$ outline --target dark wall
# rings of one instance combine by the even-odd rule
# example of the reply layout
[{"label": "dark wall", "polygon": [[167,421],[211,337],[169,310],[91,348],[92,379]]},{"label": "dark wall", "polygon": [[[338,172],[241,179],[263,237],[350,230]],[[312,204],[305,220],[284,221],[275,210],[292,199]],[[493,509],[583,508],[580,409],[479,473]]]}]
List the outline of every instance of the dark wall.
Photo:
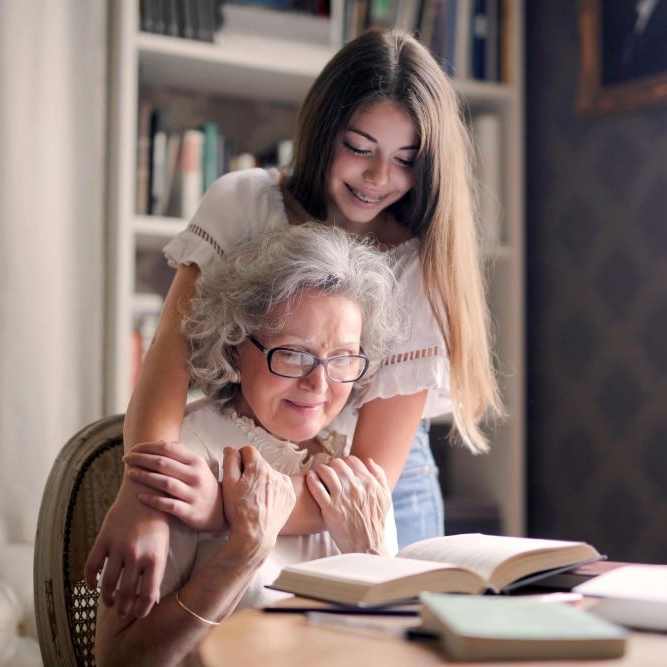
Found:
[{"label": "dark wall", "polygon": [[576,0],[532,0],[525,2],[527,237],[528,524],[530,535],[586,539],[615,560],[667,562],[667,106],[587,119],[574,112],[579,53]]}]

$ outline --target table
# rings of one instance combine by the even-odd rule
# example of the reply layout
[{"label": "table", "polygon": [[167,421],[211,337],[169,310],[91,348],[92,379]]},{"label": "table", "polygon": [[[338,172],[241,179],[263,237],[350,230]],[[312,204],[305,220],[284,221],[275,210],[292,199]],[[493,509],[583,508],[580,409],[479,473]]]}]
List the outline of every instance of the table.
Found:
[{"label": "table", "polygon": [[[382,627],[378,630],[352,629],[312,625],[303,614],[267,614],[257,609],[248,609],[235,614],[222,624],[212,630],[199,647],[198,658],[202,667],[350,667],[415,667],[450,664],[441,652],[437,641],[409,641],[402,637],[402,630],[418,623],[418,617],[386,617],[360,616],[355,618]],[[539,662],[546,667],[603,667],[665,667],[667,663],[667,634],[634,632],[629,638],[625,656],[614,660],[548,661]],[[503,666],[516,666],[516,662],[486,662],[482,663],[450,663],[484,667]]]}]

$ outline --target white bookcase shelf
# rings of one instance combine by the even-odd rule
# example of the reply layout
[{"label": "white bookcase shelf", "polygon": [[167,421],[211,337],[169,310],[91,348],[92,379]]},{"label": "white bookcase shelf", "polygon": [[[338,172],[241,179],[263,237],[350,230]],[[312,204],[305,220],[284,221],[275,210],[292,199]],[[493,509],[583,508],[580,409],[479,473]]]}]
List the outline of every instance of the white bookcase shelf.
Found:
[{"label": "white bookcase shelf", "polygon": [[[145,255],[159,256],[168,239],[187,225],[184,219],[136,215],[137,114],[140,86],[162,86],[262,105],[269,102],[296,108],[312,82],[335,51],[339,18],[333,17],[329,39],[321,42],[279,39],[270,36],[223,31],[214,44],[140,32],[137,0],[117,0],[112,6],[108,218],[108,283],[106,391],[106,408],[109,413],[125,411],[130,394],[132,311],[134,293],[142,282],[137,272]],[[524,460],[523,205],[523,102],[522,21],[523,3],[518,0],[502,0],[508,12],[505,23],[508,45],[510,82],[501,84],[467,81],[454,81],[467,115],[490,113],[499,116],[502,135],[502,191],[497,194],[501,204],[503,233],[501,243],[485,249],[489,270],[489,291],[504,398],[510,418],[493,433],[494,446],[491,455],[473,457],[465,450],[453,449],[448,457],[453,493],[460,497],[477,497],[498,505],[505,531],[512,534],[524,533]],[[333,0],[334,9],[342,6],[339,0]]]},{"label": "white bookcase shelf", "polygon": [[258,37],[246,34],[226,34],[216,43],[195,42],[179,38],[139,32],[136,37],[140,79],[144,82],[194,89],[201,93],[210,93],[250,99],[268,99],[299,103],[313,80],[335,51],[327,46]]}]

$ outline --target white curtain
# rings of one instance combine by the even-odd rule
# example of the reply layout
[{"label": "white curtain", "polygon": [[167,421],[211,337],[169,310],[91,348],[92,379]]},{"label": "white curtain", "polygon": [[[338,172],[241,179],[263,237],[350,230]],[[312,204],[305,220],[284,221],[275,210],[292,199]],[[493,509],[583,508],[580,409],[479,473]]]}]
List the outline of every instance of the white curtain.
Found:
[{"label": "white curtain", "polygon": [[102,414],[102,365],[104,297],[104,170],[105,148],[107,9],[105,0],[0,0],[0,540],[32,541],[43,486],[57,451],[74,432]]}]

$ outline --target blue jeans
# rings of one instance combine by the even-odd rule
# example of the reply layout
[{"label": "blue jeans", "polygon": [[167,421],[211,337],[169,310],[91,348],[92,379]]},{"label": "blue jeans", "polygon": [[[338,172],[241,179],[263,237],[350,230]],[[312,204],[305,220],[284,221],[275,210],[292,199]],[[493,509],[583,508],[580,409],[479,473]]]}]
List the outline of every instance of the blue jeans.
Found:
[{"label": "blue jeans", "polygon": [[403,470],[392,495],[398,538],[399,549],[414,541],[444,535],[444,505],[438,477],[438,470],[430,448],[429,439],[430,422],[423,419],[420,423]]}]

